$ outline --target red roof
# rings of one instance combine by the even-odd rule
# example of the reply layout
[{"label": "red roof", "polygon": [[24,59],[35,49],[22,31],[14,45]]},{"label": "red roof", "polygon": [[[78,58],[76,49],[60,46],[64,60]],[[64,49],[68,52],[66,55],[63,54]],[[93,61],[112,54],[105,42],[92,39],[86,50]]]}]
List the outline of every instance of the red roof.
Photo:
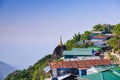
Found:
[{"label": "red roof", "polygon": [[66,61],[52,62],[50,63],[50,67],[53,68],[80,68],[81,69],[86,68],[90,68],[91,66],[104,65],[109,65],[110,63],[110,61],[106,59],[95,59],[91,60],[84,60],[70,61]]},{"label": "red roof", "polygon": [[94,36],[94,38],[101,38],[99,39],[103,38],[107,38],[109,36],[105,36],[97,35],[98,36]]}]

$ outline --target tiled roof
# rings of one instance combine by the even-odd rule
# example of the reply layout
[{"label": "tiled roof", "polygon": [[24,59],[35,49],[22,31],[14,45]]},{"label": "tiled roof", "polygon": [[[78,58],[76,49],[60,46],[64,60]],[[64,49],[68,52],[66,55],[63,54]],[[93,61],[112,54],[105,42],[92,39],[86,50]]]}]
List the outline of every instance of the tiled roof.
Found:
[{"label": "tiled roof", "polygon": [[110,61],[106,59],[96,59],[92,60],[84,60],[70,61],[66,61],[52,62],[50,63],[50,67],[53,68],[77,68],[81,69],[86,68],[90,68],[91,66],[104,65],[109,65],[110,63]]}]

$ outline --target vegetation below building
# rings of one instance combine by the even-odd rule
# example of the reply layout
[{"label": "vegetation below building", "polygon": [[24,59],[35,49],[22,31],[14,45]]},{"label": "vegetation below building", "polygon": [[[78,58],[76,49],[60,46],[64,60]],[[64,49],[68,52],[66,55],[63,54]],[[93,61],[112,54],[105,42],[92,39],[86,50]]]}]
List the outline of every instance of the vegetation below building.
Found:
[{"label": "vegetation below building", "polygon": [[44,69],[47,65],[48,67],[49,60],[51,57],[51,55],[48,55],[46,56],[41,59],[36,63],[35,62],[34,66],[31,66],[27,69],[21,70],[23,71],[19,70],[18,70],[8,75],[8,77],[4,80],[44,80],[46,78],[50,77],[49,74],[50,73],[46,73],[43,71],[43,67]]}]

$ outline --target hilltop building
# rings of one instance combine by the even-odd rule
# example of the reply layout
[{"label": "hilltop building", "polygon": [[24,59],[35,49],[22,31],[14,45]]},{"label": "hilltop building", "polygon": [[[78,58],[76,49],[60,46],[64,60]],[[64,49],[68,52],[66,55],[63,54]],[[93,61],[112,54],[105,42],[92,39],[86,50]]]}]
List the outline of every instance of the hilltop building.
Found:
[{"label": "hilltop building", "polygon": [[100,59],[104,57],[104,56],[103,52],[100,52],[101,48],[99,47],[90,47],[88,48],[72,48],[72,50],[70,51],[63,51],[63,53],[64,61],[75,60],[85,60],[96,59]]},{"label": "hilltop building", "polygon": [[92,60],[84,60],[70,61],[66,61],[52,62],[49,64],[52,71],[52,75],[53,79],[51,80],[60,80],[61,78],[61,77],[73,75],[79,75],[80,76],[87,75],[87,70],[93,66],[106,65],[110,65],[110,61],[106,59],[94,59]]}]

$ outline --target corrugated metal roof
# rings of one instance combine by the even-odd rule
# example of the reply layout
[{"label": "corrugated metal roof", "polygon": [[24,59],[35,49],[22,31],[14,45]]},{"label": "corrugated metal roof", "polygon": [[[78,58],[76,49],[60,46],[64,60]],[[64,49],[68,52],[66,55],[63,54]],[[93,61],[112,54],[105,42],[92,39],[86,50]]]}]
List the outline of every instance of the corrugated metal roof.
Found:
[{"label": "corrugated metal roof", "polygon": [[89,48],[72,48],[72,51],[93,51]]},{"label": "corrugated metal roof", "polygon": [[89,47],[89,49],[100,50],[103,48],[101,47]]},{"label": "corrugated metal roof", "polygon": [[52,62],[50,63],[50,67],[53,68],[77,68],[81,69],[86,68],[90,68],[91,66],[104,65],[109,65],[110,63],[110,61],[106,59],[96,59],[92,60],[82,60],[70,61],[66,61]]},{"label": "corrugated metal roof", "polygon": [[88,55],[92,55],[92,51],[88,50],[84,50],[80,51],[65,51],[64,50],[63,55],[84,55],[82,56]]},{"label": "corrugated metal roof", "polygon": [[50,71],[50,66],[48,66],[43,69],[46,73]]},{"label": "corrugated metal roof", "polygon": [[72,48],[72,51],[65,51],[64,50],[63,55],[74,55],[85,56],[90,55],[88,56],[92,55],[92,51],[93,49],[96,50],[100,50],[102,48],[100,47],[90,47],[88,48]]},{"label": "corrugated metal roof", "polygon": [[[81,78],[85,78],[91,80],[97,80],[95,79],[100,80],[120,80],[120,76],[117,75],[112,72],[113,71],[108,70],[107,71],[103,71],[98,73],[88,75],[82,76],[81,77]],[[120,71],[115,71],[119,74],[120,74]]]},{"label": "corrugated metal roof", "polygon": [[104,80],[102,78],[102,74],[101,73],[97,73],[95,74],[87,75],[80,77],[83,78],[91,80],[97,80],[95,79],[100,80]]}]

